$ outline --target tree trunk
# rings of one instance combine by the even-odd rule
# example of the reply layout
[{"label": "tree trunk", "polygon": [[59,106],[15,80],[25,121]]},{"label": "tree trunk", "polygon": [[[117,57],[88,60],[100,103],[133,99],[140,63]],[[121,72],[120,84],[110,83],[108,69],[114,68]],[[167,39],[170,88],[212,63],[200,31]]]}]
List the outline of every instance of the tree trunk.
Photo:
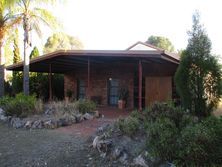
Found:
[{"label": "tree trunk", "polygon": [[5,66],[4,57],[3,48],[3,44],[4,43],[0,42],[0,97],[4,96],[4,83],[5,79],[4,81],[5,75]]},{"label": "tree trunk", "polygon": [[28,37],[29,30],[28,25],[28,20],[25,16],[23,21],[24,23],[23,29],[24,27],[24,58],[23,73],[23,90],[25,95],[29,95],[29,60],[30,62],[29,58],[29,55],[27,55],[28,43],[29,40]]},{"label": "tree trunk", "polygon": [[[23,73],[23,90],[25,95],[29,95],[29,56],[27,54],[27,44],[25,40],[24,42],[24,58]],[[26,35],[26,32],[25,33]]]}]

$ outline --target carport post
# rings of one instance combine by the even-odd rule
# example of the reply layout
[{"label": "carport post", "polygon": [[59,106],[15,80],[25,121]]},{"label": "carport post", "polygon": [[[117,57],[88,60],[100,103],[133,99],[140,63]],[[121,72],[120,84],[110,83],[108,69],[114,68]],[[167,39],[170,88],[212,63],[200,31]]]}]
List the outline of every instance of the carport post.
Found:
[{"label": "carport post", "polygon": [[138,110],[141,111],[142,111],[142,65],[141,60],[139,60],[138,67],[138,80],[139,78],[138,84],[139,82],[138,89]]},{"label": "carport post", "polygon": [[90,99],[90,57],[88,57],[88,66],[87,79],[87,98]]},{"label": "carport post", "polygon": [[49,101],[52,101],[52,76],[51,63],[49,65],[49,71],[48,75],[49,81]]}]

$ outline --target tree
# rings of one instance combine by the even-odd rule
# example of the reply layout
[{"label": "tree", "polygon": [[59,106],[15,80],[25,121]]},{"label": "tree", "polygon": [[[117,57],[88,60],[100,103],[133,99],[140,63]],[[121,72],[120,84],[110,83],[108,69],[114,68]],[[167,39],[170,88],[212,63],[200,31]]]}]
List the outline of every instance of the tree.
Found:
[{"label": "tree", "polygon": [[38,57],[40,55],[39,52],[38,48],[35,46],[32,51],[30,55],[30,59]]},{"label": "tree", "polygon": [[176,87],[181,98],[182,104],[185,109],[189,109],[193,113],[199,117],[204,117],[208,116],[217,105],[222,94],[221,87],[221,81],[222,74],[220,66],[216,57],[212,56],[211,51],[211,42],[207,35],[207,34],[200,22],[198,13],[193,14],[193,23],[192,30],[188,32],[189,37],[188,44],[185,51],[182,54],[181,60],[175,76]]},{"label": "tree", "polygon": [[13,62],[14,64],[20,62],[21,60],[19,46],[19,33],[17,28],[15,31],[15,32],[13,44],[13,49],[14,47],[13,52],[14,56],[13,57]]},{"label": "tree", "polygon": [[52,35],[52,36],[48,38],[46,43],[44,47],[44,53],[49,53],[57,50],[68,49],[83,49],[83,44],[76,38],[72,36],[59,32],[61,33],[56,33]]},{"label": "tree", "polygon": [[155,46],[162,49],[166,50],[170,52],[173,52],[174,51],[174,47],[170,40],[168,38],[160,36],[150,36],[146,42],[147,43]]},{"label": "tree", "polygon": [[5,60],[3,51],[3,47],[7,36],[9,31],[20,21],[20,17],[15,17],[12,10],[12,6],[14,3],[14,1],[12,0],[0,0],[0,96],[1,98],[4,94],[4,85],[5,69],[4,64],[5,66]]},{"label": "tree", "polygon": [[42,1],[36,0],[18,0],[18,6],[16,10],[18,13],[22,18],[22,24],[24,32],[24,56],[23,77],[23,87],[24,93],[25,95],[29,95],[29,64],[30,58],[27,54],[27,50],[31,45],[30,33],[33,30],[37,33],[40,38],[42,35],[41,26],[40,28],[41,23],[52,28],[58,27],[58,23],[55,17],[46,9],[42,8],[42,5],[53,4],[54,0],[40,0]]}]

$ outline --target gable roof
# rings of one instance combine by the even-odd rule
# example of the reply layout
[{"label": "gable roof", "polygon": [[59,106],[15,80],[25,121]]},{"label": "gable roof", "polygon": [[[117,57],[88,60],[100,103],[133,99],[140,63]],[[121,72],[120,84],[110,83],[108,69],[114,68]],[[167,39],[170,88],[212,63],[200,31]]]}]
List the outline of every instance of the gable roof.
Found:
[{"label": "gable roof", "polygon": [[153,45],[139,41],[137,42],[126,49],[127,50],[151,50],[164,51],[164,49],[159,48]]}]

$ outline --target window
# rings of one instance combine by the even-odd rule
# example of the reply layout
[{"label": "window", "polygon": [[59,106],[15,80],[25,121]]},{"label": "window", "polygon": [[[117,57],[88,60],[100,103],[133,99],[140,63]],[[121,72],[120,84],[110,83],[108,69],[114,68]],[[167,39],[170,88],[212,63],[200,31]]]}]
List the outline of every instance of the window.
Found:
[{"label": "window", "polygon": [[86,85],[84,80],[79,79],[77,82],[77,89],[78,95],[78,99],[84,99],[86,96]]}]

